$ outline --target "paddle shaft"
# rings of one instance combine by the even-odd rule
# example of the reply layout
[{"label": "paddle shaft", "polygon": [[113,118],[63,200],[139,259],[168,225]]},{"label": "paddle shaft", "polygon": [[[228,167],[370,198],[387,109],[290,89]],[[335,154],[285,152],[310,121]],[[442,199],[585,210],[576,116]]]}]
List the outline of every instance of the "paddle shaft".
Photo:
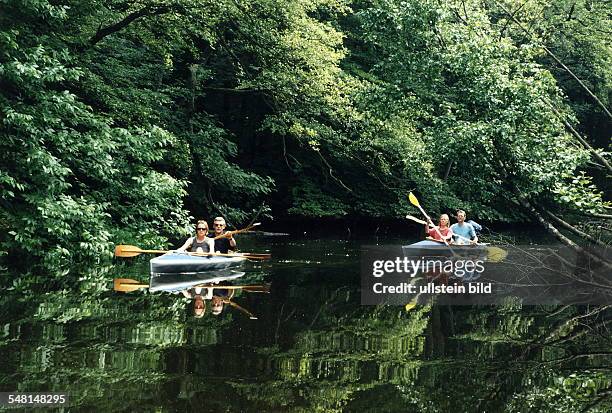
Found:
[{"label": "paddle shaft", "polygon": [[223,302],[228,304],[234,307],[248,315],[250,319],[257,319],[257,317],[249,311],[229,299],[224,299]]},{"label": "paddle shaft", "polygon": [[256,226],[260,225],[260,223],[256,223],[248,226],[246,228],[233,231],[228,231],[221,235],[217,236],[214,237],[213,240],[221,239],[222,238],[226,238],[228,234],[231,234],[231,236],[249,231]]},{"label": "paddle shaft", "polygon": [[[270,258],[270,254],[256,254],[258,253],[251,254],[245,253],[241,255],[239,254],[213,253],[197,252],[189,252],[185,251],[184,253],[188,255],[197,256],[214,256],[237,257],[243,257],[248,259],[261,260]],[[162,250],[144,250],[134,246],[128,245],[119,245],[116,249],[115,256],[121,256],[128,252],[128,256],[133,256],[138,255],[143,253],[162,254],[168,253],[170,251]]]},{"label": "paddle shaft", "polygon": [[251,254],[245,253],[241,254],[215,253],[193,252],[187,252],[188,255],[199,256],[213,256],[236,257],[243,257],[249,259],[261,259],[261,260],[270,258],[270,254],[256,254],[258,253]]},{"label": "paddle shaft", "polygon": [[[269,288],[264,285],[255,285],[233,286],[217,286],[201,284],[188,288],[193,288],[197,287],[204,288],[221,289],[234,290],[243,289],[247,291],[256,292],[262,292],[269,291]],[[130,279],[115,279],[115,291],[122,287],[128,288],[132,291],[138,289],[145,288],[149,288],[149,284],[144,284],[140,283],[136,280]]]}]

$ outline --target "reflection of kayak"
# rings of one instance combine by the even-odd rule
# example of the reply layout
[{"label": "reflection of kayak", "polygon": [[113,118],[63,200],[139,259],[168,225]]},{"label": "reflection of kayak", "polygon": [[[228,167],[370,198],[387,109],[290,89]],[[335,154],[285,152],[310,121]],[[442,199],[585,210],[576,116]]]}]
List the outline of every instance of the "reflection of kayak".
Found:
[{"label": "reflection of kayak", "polygon": [[403,252],[405,257],[459,257],[483,259],[487,257],[488,251],[487,246],[483,245],[451,245],[450,247],[442,243],[430,240],[424,240],[419,242],[408,245],[402,247]]},{"label": "reflection of kayak", "polygon": [[214,271],[240,267],[247,259],[240,256],[233,257],[215,256],[196,256],[185,254],[171,252],[150,260],[150,270],[151,274],[169,273],[173,274],[184,273],[199,273],[207,271]]},{"label": "reflection of kayak", "polygon": [[227,269],[218,271],[211,271],[203,273],[189,274],[152,274],[149,285],[150,291],[181,291],[202,284],[213,284],[225,281],[234,280],[243,276],[246,273]]}]

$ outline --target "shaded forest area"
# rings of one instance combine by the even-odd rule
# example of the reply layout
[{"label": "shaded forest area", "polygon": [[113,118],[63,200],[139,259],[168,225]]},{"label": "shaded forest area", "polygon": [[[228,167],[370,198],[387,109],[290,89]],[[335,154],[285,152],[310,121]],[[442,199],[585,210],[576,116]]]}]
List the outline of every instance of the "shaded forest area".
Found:
[{"label": "shaded forest area", "polygon": [[237,226],[262,209],[279,221],[298,218],[323,219],[401,219],[410,208],[405,194],[414,190],[433,213],[462,208],[483,222],[539,222],[568,246],[579,240],[602,245],[609,234],[611,164],[609,150],[612,116],[609,111],[612,76],[609,4],[603,1],[471,1],[216,0],[86,1],[13,0],[1,3],[0,24],[0,241],[2,253],[33,254],[47,269],[108,257],[115,243],[157,246],[191,229],[191,217],[225,216]]}]

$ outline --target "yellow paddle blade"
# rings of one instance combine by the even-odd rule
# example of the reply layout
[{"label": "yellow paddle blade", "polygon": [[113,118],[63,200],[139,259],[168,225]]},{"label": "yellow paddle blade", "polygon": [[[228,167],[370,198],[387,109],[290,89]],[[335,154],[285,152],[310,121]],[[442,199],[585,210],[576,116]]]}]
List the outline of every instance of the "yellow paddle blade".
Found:
[{"label": "yellow paddle blade", "polygon": [[150,286],[147,284],[143,284],[139,283],[139,281],[131,279],[123,278],[118,278],[113,280],[114,286],[114,290],[121,292],[129,292],[144,288],[148,288]]},{"label": "yellow paddle blade", "polygon": [[418,200],[415,195],[411,192],[409,192],[408,196],[410,203],[417,207],[420,207],[420,205]]},{"label": "yellow paddle blade", "polygon": [[489,246],[488,248],[487,246],[487,257],[489,261],[494,262],[500,262],[504,260],[507,256],[508,252],[502,248]]},{"label": "yellow paddle blade", "polygon": [[118,257],[133,257],[141,254],[142,250],[139,248],[134,246],[128,245],[117,245],[115,248],[115,256]]},{"label": "yellow paddle blade", "polygon": [[411,310],[417,306],[416,300],[413,300],[405,305],[405,309],[407,313],[409,311]]}]

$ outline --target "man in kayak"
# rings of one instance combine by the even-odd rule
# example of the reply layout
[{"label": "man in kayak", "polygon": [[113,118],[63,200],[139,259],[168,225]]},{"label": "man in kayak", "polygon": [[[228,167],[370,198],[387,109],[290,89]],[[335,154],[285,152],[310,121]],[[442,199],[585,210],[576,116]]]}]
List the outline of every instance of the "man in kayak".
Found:
[{"label": "man in kayak", "polygon": [[208,223],[204,220],[199,220],[196,225],[196,237],[191,237],[176,251],[202,252],[206,253],[210,252],[214,252],[214,240],[208,237]]},{"label": "man in kayak", "polygon": [[216,217],[213,222],[214,238],[224,236],[214,240],[214,251],[217,252],[226,254],[230,250],[234,251],[236,248],[236,242],[231,233],[232,232],[225,232],[226,224],[224,217]]},{"label": "man in kayak", "polygon": [[[433,222],[429,221],[429,224],[425,224],[425,229],[428,236],[438,241],[452,242],[453,233],[449,225],[450,222],[448,214],[441,214],[439,220],[439,226],[435,227]],[[428,228],[430,223],[434,228]]]},{"label": "man in kayak", "polygon": [[466,217],[466,213],[462,210],[457,210],[457,222],[450,227],[454,236],[454,243],[462,245],[469,244],[473,245],[478,242],[478,238],[475,230],[473,226],[465,221]]}]

